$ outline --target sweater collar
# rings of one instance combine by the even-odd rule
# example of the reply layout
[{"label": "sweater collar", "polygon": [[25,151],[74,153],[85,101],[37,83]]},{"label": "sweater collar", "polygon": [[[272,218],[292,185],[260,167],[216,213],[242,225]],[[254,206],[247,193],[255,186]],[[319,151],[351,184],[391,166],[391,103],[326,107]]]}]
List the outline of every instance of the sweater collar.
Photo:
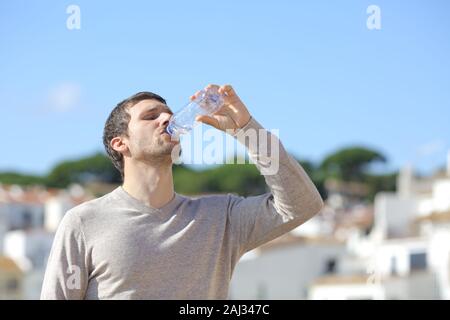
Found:
[{"label": "sweater collar", "polygon": [[125,191],[121,185],[114,190],[115,194],[132,205],[140,211],[153,213],[156,212],[166,212],[168,213],[174,211],[178,205],[183,201],[183,197],[175,192],[173,198],[166,204],[162,208],[157,208],[147,205],[141,201],[135,198]]}]

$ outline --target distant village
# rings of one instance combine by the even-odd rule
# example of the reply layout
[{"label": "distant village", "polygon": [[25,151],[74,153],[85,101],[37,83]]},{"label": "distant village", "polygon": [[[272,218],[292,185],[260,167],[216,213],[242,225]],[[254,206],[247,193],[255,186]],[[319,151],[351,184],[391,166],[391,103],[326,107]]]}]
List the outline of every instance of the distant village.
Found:
[{"label": "distant village", "polygon": [[[377,193],[373,204],[363,201],[365,194],[364,185],[329,180],[325,185],[328,196],[325,207],[318,215],[289,233],[245,254],[235,269],[229,293],[229,299],[439,299],[450,299],[450,151],[446,170],[428,177],[417,178],[412,167],[402,167],[397,178],[396,191]],[[117,185],[96,185],[84,186],[73,184],[65,189],[50,189],[42,187],[23,187],[16,185],[0,185],[0,299],[39,299],[40,291],[47,261],[55,233],[61,220],[69,209],[83,202],[93,199],[95,195],[113,190]]]}]

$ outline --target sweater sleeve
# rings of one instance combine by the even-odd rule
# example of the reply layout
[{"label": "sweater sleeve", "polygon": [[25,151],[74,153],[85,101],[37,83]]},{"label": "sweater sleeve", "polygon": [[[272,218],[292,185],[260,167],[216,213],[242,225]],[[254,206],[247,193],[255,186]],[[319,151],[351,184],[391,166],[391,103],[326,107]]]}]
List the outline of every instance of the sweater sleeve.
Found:
[{"label": "sweater sleeve", "polygon": [[69,211],[64,217],[58,227],[48,260],[41,292],[41,300],[77,300],[84,299],[88,281],[88,272],[85,240],[79,216],[73,212]]},{"label": "sweater sleeve", "polygon": [[323,206],[323,201],[315,186],[298,162],[287,153],[277,136],[264,129],[255,119],[251,118],[248,124],[233,134],[239,142],[245,145],[250,158],[263,176],[271,192],[258,196],[244,198],[244,197],[231,196],[228,213],[231,224],[236,233],[239,240],[241,254],[251,250],[288,232],[305,222],[319,212]]}]

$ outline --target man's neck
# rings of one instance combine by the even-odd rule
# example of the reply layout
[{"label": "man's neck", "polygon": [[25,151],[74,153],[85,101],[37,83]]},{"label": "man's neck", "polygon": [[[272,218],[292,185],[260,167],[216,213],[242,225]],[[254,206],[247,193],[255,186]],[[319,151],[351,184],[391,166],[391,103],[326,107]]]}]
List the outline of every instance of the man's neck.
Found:
[{"label": "man's neck", "polygon": [[172,168],[171,164],[167,164],[156,167],[141,163],[130,165],[125,167],[125,176],[123,186],[124,190],[133,197],[148,206],[155,208],[160,208],[164,206],[173,199],[174,195]]}]

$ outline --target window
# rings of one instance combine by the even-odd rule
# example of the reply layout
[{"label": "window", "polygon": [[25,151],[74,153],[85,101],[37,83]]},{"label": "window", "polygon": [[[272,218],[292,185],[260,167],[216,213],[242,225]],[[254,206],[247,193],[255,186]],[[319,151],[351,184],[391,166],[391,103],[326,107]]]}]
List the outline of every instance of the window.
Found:
[{"label": "window", "polygon": [[413,270],[423,270],[427,268],[427,264],[426,262],[427,258],[426,253],[422,252],[423,253],[411,253],[410,256],[410,269]]},{"label": "window", "polygon": [[327,260],[325,266],[324,274],[331,274],[335,273],[336,269],[336,260],[335,258],[331,258]]},{"label": "window", "polygon": [[395,256],[391,256],[391,275],[397,275],[397,268],[396,264],[397,260]]},{"label": "window", "polygon": [[33,217],[32,212],[31,212],[28,210],[23,210],[22,213],[23,221],[23,225],[22,227],[26,229],[32,227]]},{"label": "window", "polygon": [[18,288],[18,280],[14,278],[10,279],[9,279],[6,284],[7,291],[16,291]]}]

